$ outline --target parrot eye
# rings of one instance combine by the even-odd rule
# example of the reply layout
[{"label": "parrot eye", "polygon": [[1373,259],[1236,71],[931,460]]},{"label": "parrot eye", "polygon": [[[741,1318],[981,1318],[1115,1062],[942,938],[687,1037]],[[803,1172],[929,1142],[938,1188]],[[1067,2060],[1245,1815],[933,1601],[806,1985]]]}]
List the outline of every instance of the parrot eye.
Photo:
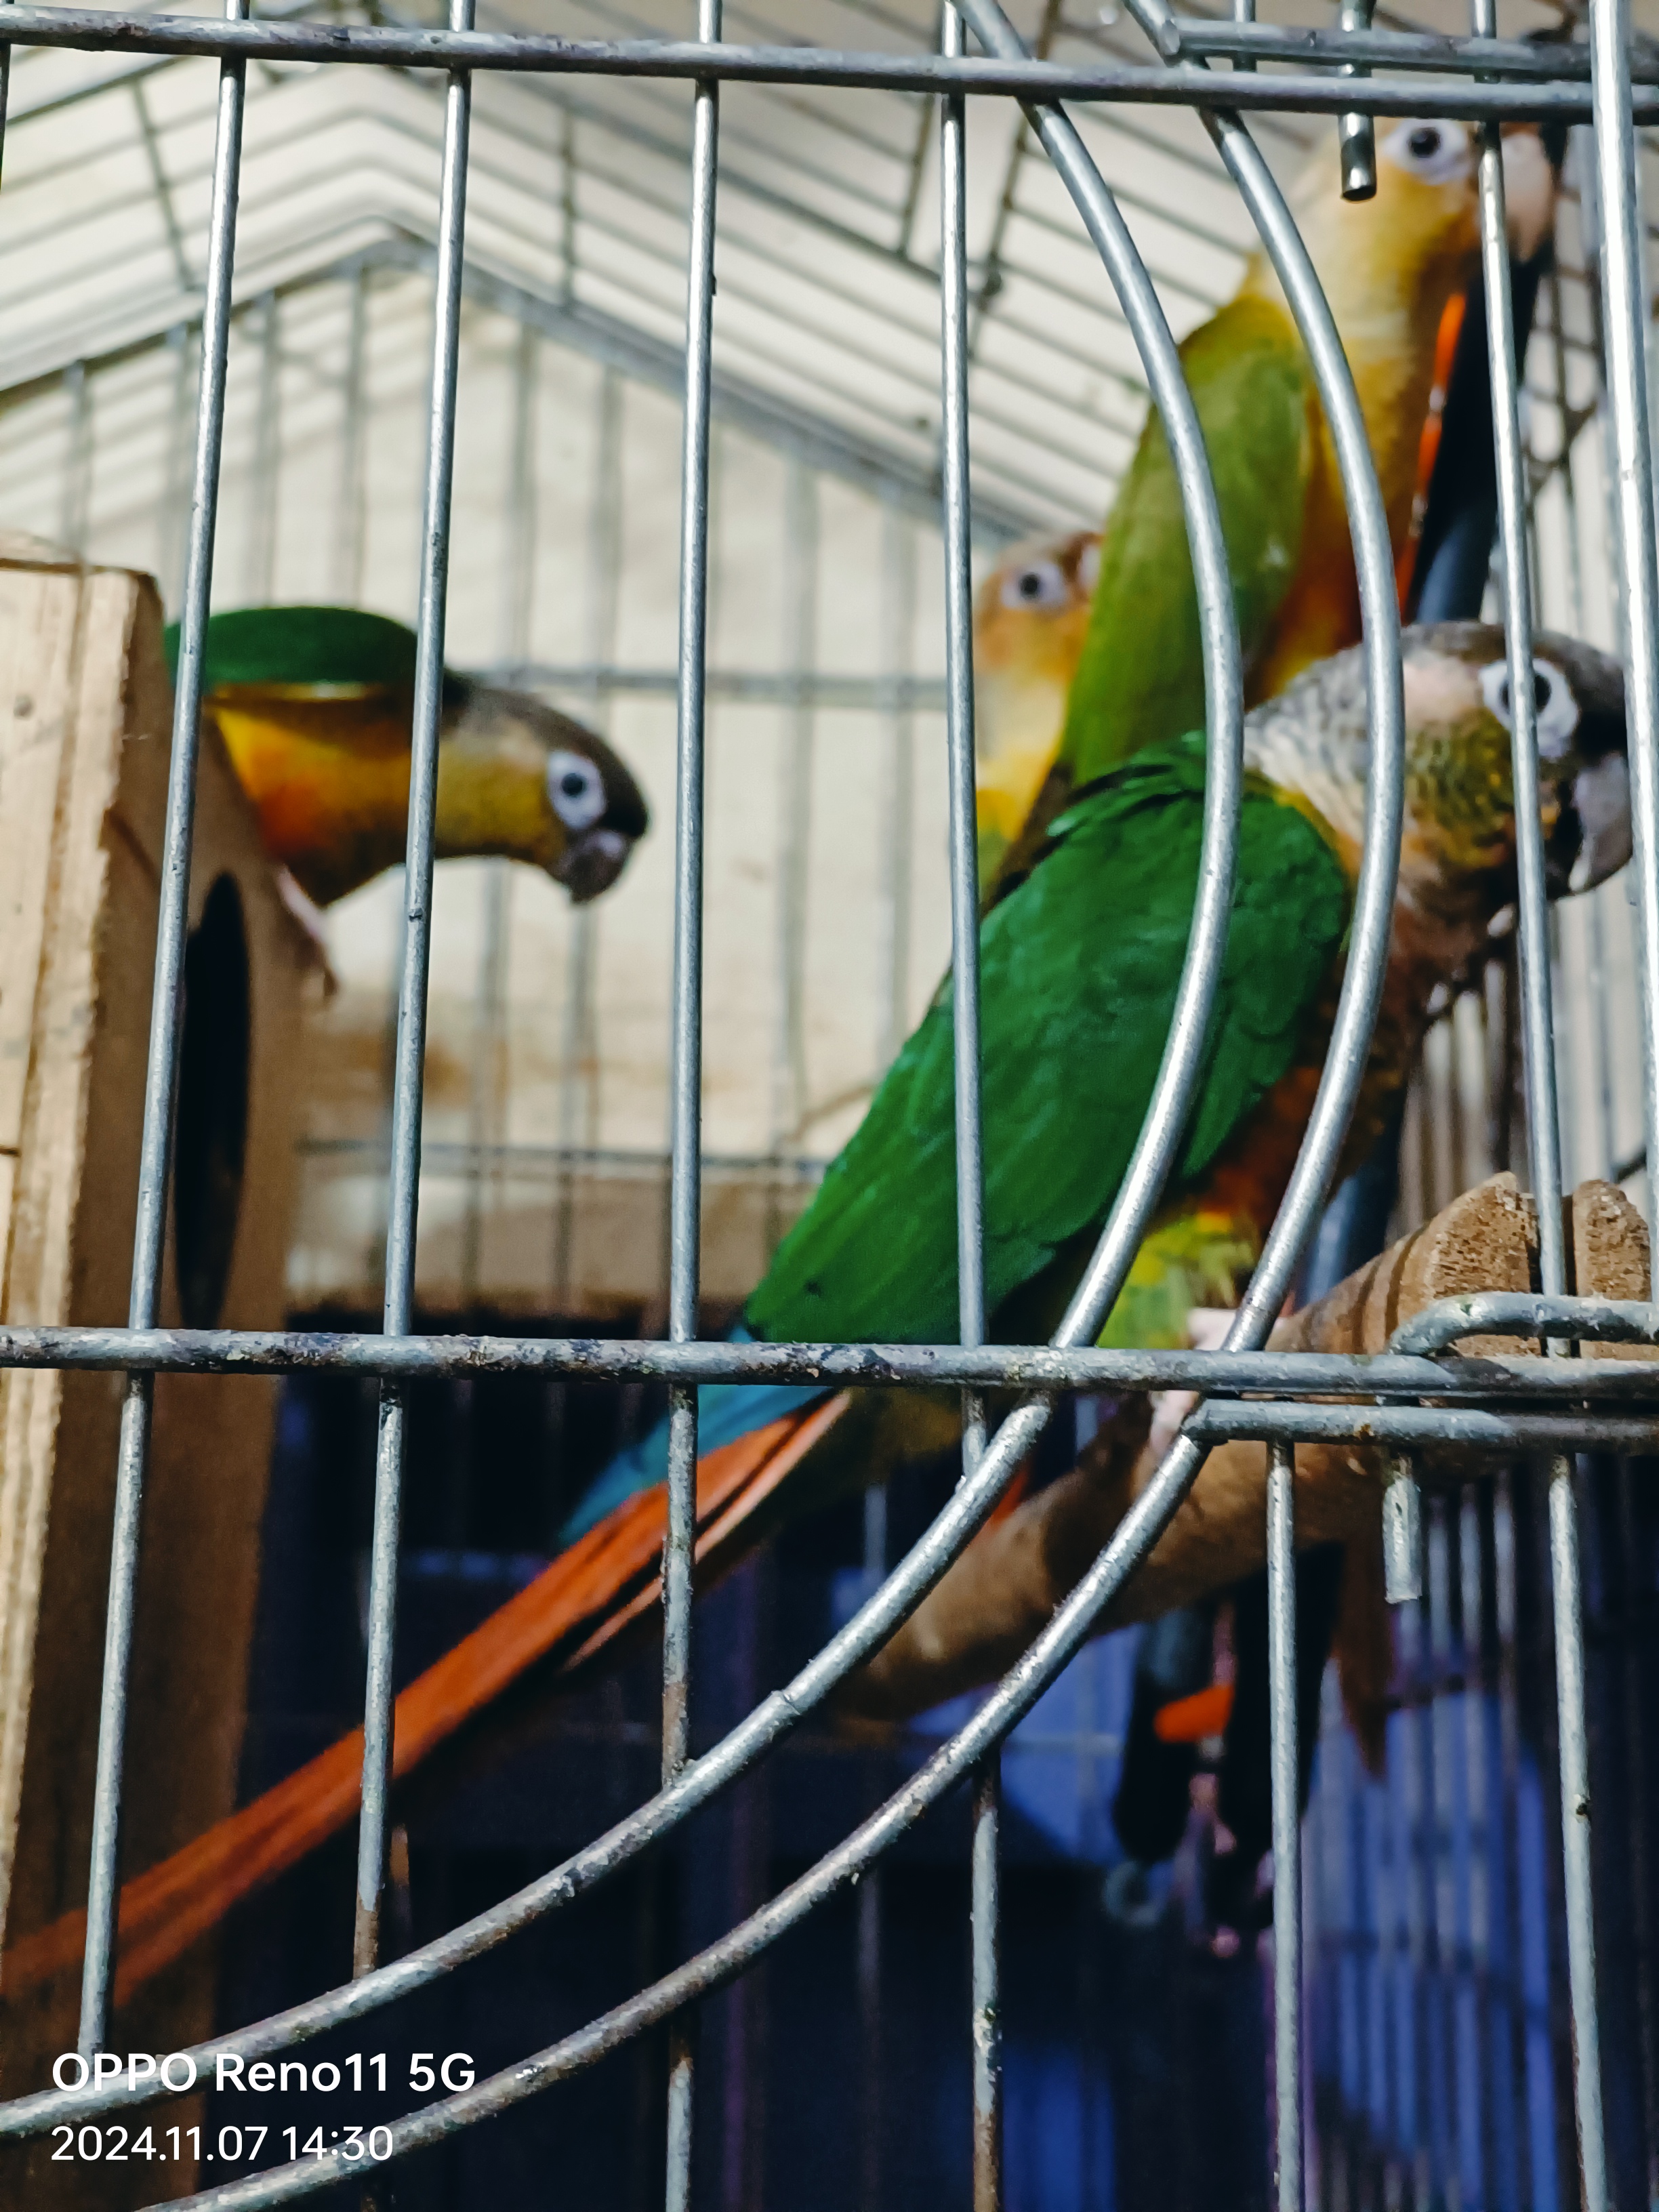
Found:
[{"label": "parrot eye", "polygon": [[550,754],[545,772],[546,786],[550,803],[563,825],[574,831],[584,830],[598,822],[605,811],[607,803],[603,778],[594,762],[567,750],[556,749]]},{"label": "parrot eye", "polygon": [[1050,558],[1025,564],[1010,573],[1002,584],[1000,597],[1004,606],[1012,609],[1048,609],[1066,605],[1070,595],[1066,580],[1059,564]]},{"label": "parrot eye", "polygon": [[[1547,660],[1534,658],[1533,685],[1534,705],[1539,754],[1544,761],[1558,761],[1568,751],[1580,720],[1580,708],[1563,672]],[[1489,710],[1505,729],[1513,730],[1511,693],[1507,661],[1492,663],[1480,672],[1481,690]]]},{"label": "parrot eye", "polygon": [[1430,122],[1407,122],[1400,124],[1382,144],[1382,152],[1396,167],[1424,182],[1432,185],[1448,184],[1468,174],[1472,165],[1468,136],[1462,129]]}]

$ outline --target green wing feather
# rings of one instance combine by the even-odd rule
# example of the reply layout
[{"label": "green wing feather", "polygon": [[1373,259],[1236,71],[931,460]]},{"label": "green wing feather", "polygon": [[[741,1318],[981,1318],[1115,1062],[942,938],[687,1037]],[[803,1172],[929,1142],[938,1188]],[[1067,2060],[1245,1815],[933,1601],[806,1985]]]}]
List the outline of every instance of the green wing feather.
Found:
[{"label": "green wing feather", "polygon": [[[1097,586],[1060,750],[1061,774],[1077,787],[1115,768],[1138,749],[1203,724],[1205,703],[1197,593],[1176,477],[1159,419],[1152,412],[1105,527]],[[1309,365],[1289,316],[1273,302],[1243,297],[1227,305],[1183,343],[1181,352],[1214,475],[1246,666],[1262,643],[1295,574],[1299,556],[1310,457]]]},{"label": "green wing feather", "polygon": [[[365,611],[342,607],[298,605],[239,609],[210,616],[207,627],[204,693],[243,685],[362,686],[408,693],[415,684],[416,633],[404,623]],[[170,672],[176,677],[179,625],[173,623],[164,633]],[[446,705],[455,705],[465,684],[446,671]]]},{"label": "green wing feather", "polygon": [[[1189,933],[1201,842],[1204,741],[1192,734],[1140,754],[1065,812],[1034,871],[983,921],[981,945],[987,1309],[996,1311],[1105,1217],[1133,1148],[1162,1057]],[[951,1341],[957,1333],[951,993],[945,991],[913,1035],[747,1308],[747,1325],[769,1339]],[[1309,819],[1253,782],[1243,806],[1238,879],[1215,1022],[1176,1182],[1189,1186],[1290,1065],[1339,952],[1349,920],[1350,890],[1337,857]]]}]

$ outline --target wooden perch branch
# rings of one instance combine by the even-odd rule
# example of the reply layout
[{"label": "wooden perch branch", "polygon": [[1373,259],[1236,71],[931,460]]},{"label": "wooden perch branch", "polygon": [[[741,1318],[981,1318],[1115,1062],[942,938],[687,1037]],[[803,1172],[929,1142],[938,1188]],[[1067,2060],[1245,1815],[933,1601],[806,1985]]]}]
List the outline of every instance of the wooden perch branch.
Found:
[{"label": "wooden perch branch", "polygon": [[[1157,1463],[1158,1450],[1147,1448],[1147,1401],[1130,1400],[1066,1476],[982,1532],[880,1653],[842,1688],[835,1710],[845,1718],[897,1721],[1000,1675],[1027,1648],[1107,1543]],[[1380,1353],[1404,1321],[1440,1298],[1478,1290],[1523,1291],[1533,1286],[1536,1242],[1532,1208],[1510,1175],[1498,1176],[1464,1194],[1431,1223],[1273,1331],[1273,1349],[1345,1353]],[[1236,1442],[1214,1449],[1159,1543],[1103,1617],[1102,1631],[1156,1617],[1234,1584],[1265,1564],[1266,1448],[1259,1443]],[[1340,1540],[1352,1547],[1345,1692],[1363,1705],[1369,1680],[1386,1671],[1386,1652],[1357,1650],[1352,1639],[1363,1619],[1375,1623],[1382,1455],[1376,1449],[1346,1444],[1297,1448],[1295,1522],[1299,1548]],[[1622,1193],[1608,1184],[1584,1183],[1570,1202],[1577,1290],[1631,1299],[1648,1295],[1646,1225]],[[1460,1348],[1474,1356],[1539,1349],[1511,1339],[1468,1338]],[[1468,1465],[1468,1454],[1437,1453],[1435,1470],[1453,1474]]]}]

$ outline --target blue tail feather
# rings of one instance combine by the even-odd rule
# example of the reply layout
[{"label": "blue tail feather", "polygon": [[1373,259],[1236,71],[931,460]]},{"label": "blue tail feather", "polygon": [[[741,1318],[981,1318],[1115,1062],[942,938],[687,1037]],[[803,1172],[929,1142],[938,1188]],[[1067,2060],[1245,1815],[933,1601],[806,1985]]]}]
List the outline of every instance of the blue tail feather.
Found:
[{"label": "blue tail feather", "polygon": [[[790,1386],[759,1383],[728,1383],[701,1386],[698,1394],[698,1449],[701,1455],[732,1442],[829,1395],[827,1386]],[[669,1426],[665,1416],[645,1438],[620,1452],[595,1479],[559,1530],[559,1548],[568,1547],[627,1498],[666,1480]],[[749,1333],[739,1326],[732,1332],[732,1340],[750,1340]]]}]

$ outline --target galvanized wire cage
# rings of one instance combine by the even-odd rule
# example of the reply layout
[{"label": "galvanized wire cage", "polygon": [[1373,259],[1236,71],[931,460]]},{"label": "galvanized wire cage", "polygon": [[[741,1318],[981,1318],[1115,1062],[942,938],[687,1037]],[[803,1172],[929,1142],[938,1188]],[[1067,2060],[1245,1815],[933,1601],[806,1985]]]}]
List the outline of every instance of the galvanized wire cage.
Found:
[{"label": "galvanized wire cage", "polygon": [[[1326,1197],[1369,1048],[1387,952],[1403,806],[1403,698],[1392,553],[1352,377],[1307,253],[1257,137],[1273,118],[1338,113],[1348,160],[1364,166],[1373,115],[1467,117],[1480,129],[1502,557],[1498,571],[1516,702],[1518,964],[1529,1181],[1539,1206],[1541,1292],[1485,1303],[1482,1328],[1574,1340],[1659,1340],[1659,1308],[1609,1308],[1569,1296],[1560,1224],[1564,1157],[1600,1170],[1659,1137],[1659,621],[1636,125],[1656,76],[1619,0],[1590,0],[1589,45],[1536,47],[1499,37],[1492,0],[1477,0],[1468,38],[1374,27],[1358,9],[1332,32],[1176,17],[1133,0],[1158,59],[1033,59],[994,0],[945,9],[937,52],[915,51],[915,25],[849,4],[836,17],[879,28],[884,50],[725,38],[720,0],[699,0],[696,39],[551,37],[517,27],[477,30],[471,0],[453,0],[447,29],[262,17],[233,0],[224,21],[10,5],[13,49],[70,49],[122,56],[149,160],[147,71],[182,55],[219,63],[198,372],[191,320],[170,301],[148,329],[84,345],[64,386],[64,536],[80,543],[91,453],[89,369],[125,352],[198,392],[192,455],[181,430],[161,459],[183,524],[175,562],[182,623],[129,1324],[107,1331],[7,1328],[0,1366],[103,1368],[125,1376],[88,1903],[80,2051],[109,2046],[126,1702],[153,1378],[159,1371],[347,1371],[380,1382],[354,1978],[330,1994],[214,2042],[246,2061],[297,2047],[331,2027],[371,2017],[635,1862],[766,1755],[894,1630],[982,1524],[1050,1419],[1057,1393],[1187,1386],[1206,1395],[1109,1547],[999,1687],[902,1787],[808,1872],[680,1968],[505,2074],[441,2096],[389,2131],[392,2160],[528,2099],[652,2027],[671,2034],[667,2191],[689,2203],[696,2074],[685,2021],[699,2001],[871,1867],[930,1807],[967,1782],[973,1790],[972,1936],[975,2205],[1000,2202],[998,1748],[1086,1638],[1175,1511],[1212,1443],[1244,1435],[1267,1443],[1273,1771],[1275,2169],[1281,2206],[1337,2200],[1305,2159],[1302,1839],[1297,1818],[1292,1455],[1298,1443],[1364,1434],[1399,1455],[1390,1525],[1415,1523],[1411,1453],[1436,1442],[1503,1444],[1547,1457],[1572,2101],[1583,2201],[1611,2203],[1603,2134],[1579,1537],[1571,1454],[1651,1451],[1656,1418],[1638,1373],[1539,1358],[1472,1379],[1439,1355],[1469,1331],[1463,1310],[1426,1317],[1370,1364],[1264,1352]],[[267,423],[282,374],[281,334],[319,273],[342,294],[349,488],[361,482],[352,408],[372,284],[422,267],[429,243],[435,298],[419,582],[413,775],[386,1146],[384,1330],[347,1338],[165,1331],[156,1326],[175,1098],[204,626],[209,610],[235,320],[235,270],[250,71],[320,64],[353,80],[391,70],[442,86],[441,178],[435,220],[423,209],[390,245],[343,234],[290,290],[276,282],[260,298],[257,361]],[[414,1334],[441,685],[468,289],[549,336],[580,327],[589,350],[684,396],[675,702],[669,1237],[665,1331],[630,1342]],[[889,520],[888,599],[902,600],[908,559],[899,533],[942,497],[943,686],[912,682],[897,633],[861,701],[910,744],[907,717],[943,711],[954,977],[960,1341],[954,1346],[713,1344],[698,1340],[703,1141],[705,734],[710,692],[710,446],[717,412],[876,490]],[[1176,457],[1200,586],[1209,741],[1205,860],[1179,1003],[1152,1105],[1107,1228],[1054,1344],[1042,1350],[985,1345],[969,555],[975,532],[994,540],[1068,506],[1073,431],[1103,483],[1121,461],[1137,385],[1129,341]],[[1231,894],[1241,788],[1243,685],[1217,504],[1195,415],[1158,287],[1067,103],[1112,113],[1133,140],[1144,108],[1195,110],[1291,302],[1337,446],[1361,580],[1373,769],[1352,950],[1323,1084],[1291,1185],[1224,1350],[1188,1354],[1106,1353],[1093,1346],[1176,1157],[1218,982]],[[670,1533],[665,1559],[660,1793],[502,1905],[383,1965],[398,1539],[412,1379],[465,1372],[653,1377],[671,1389]],[[690,1758],[696,1384],[742,1377],[946,1384],[963,1389],[963,1480],[925,1536],[786,1689],[761,1702],[720,1744]],[[823,94],[815,116],[868,92],[908,95],[920,117],[896,198],[908,264],[937,131],[938,493],[927,423],[878,440],[827,355],[787,363],[791,398],[720,380],[714,279],[723,88],[750,83]],[[1607,1072],[1566,1136],[1559,1108],[1530,671],[1540,515],[1553,500],[1572,507],[1587,464],[1581,434],[1605,434],[1622,639],[1629,672],[1634,921],[1628,948],[1601,906],[1568,930],[1559,957],[1584,987],[1571,994],[1574,1059]],[[1001,179],[1005,216],[1039,152],[1065,189],[1115,301],[1125,346],[1105,380],[1113,397],[1056,391],[1004,222],[969,284],[970,111],[1018,103],[1030,131]],[[1510,327],[1497,126],[1522,117],[1591,125],[1577,134],[1582,226],[1602,344],[1589,343],[1557,287],[1549,331],[1556,375],[1534,397],[1559,433],[1529,480],[1521,377]],[[552,152],[528,106],[516,131],[548,164],[545,205],[561,210],[550,300],[469,268],[465,244],[476,198],[503,236],[513,210],[468,161],[474,101],[568,93]],[[613,127],[659,171],[664,221],[626,237],[630,318],[607,312],[576,280],[578,131]],[[497,650],[550,687],[598,697],[624,691],[602,605],[580,665],[537,664],[522,562]],[[787,952],[767,1154],[781,1177],[806,1099],[798,953]],[[135,2108],[165,2085],[106,2081],[31,2095],[0,2108],[0,2136],[34,2135]],[[663,88],[689,87],[690,198],[683,356],[662,238],[678,217]],[[890,1055],[908,1018],[910,893],[896,856],[884,892],[885,1006],[876,1062]],[[204,2204],[273,2204],[338,2185],[316,2160],[217,2187]],[[76,280],[49,270],[38,281],[34,356],[7,385],[56,376],[49,319]],[[1451,1623],[1446,1508],[1429,1514],[1429,1642]],[[1455,1014],[1433,1048],[1422,1098],[1459,1094],[1458,1055],[1480,1054]],[[456,1173],[475,1194],[491,1152],[487,1099],[471,1100]],[[808,616],[775,696],[805,714],[816,682]],[[1467,1179],[1474,1155],[1437,1162],[1444,1114],[1420,1109],[1425,1210],[1433,1175]],[[733,310],[764,324],[760,277],[815,289],[753,239],[751,289]],[[253,594],[270,589],[275,554],[252,501],[242,556]],[[1053,419],[1045,429],[1009,418],[1005,395],[1048,374]],[[597,1150],[574,1094],[561,1108],[558,1171]],[[353,596],[362,575],[361,512],[336,537],[338,591]],[[180,295],[199,250],[161,196]],[[818,178],[827,196],[857,197],[843,147]],[[1072,236],[1043,273],[1055,284],[1084,283]],[[1011,1387],[1027,1395],[988,1435],[984,1394]],[[735,158],[757,173],[778,150],[740,136]],[[249,482],[268,491],[273,462],[256,441]],[[572,943],[570,1006],[592,948]],[[1634,997],[1636,1044],[1608,1006]],[[1066,27],[1050,7],[1040,27],[1045,52]],[[1402,1539],[1395,1564],[1403,1595],[1415,1562]]]}]

